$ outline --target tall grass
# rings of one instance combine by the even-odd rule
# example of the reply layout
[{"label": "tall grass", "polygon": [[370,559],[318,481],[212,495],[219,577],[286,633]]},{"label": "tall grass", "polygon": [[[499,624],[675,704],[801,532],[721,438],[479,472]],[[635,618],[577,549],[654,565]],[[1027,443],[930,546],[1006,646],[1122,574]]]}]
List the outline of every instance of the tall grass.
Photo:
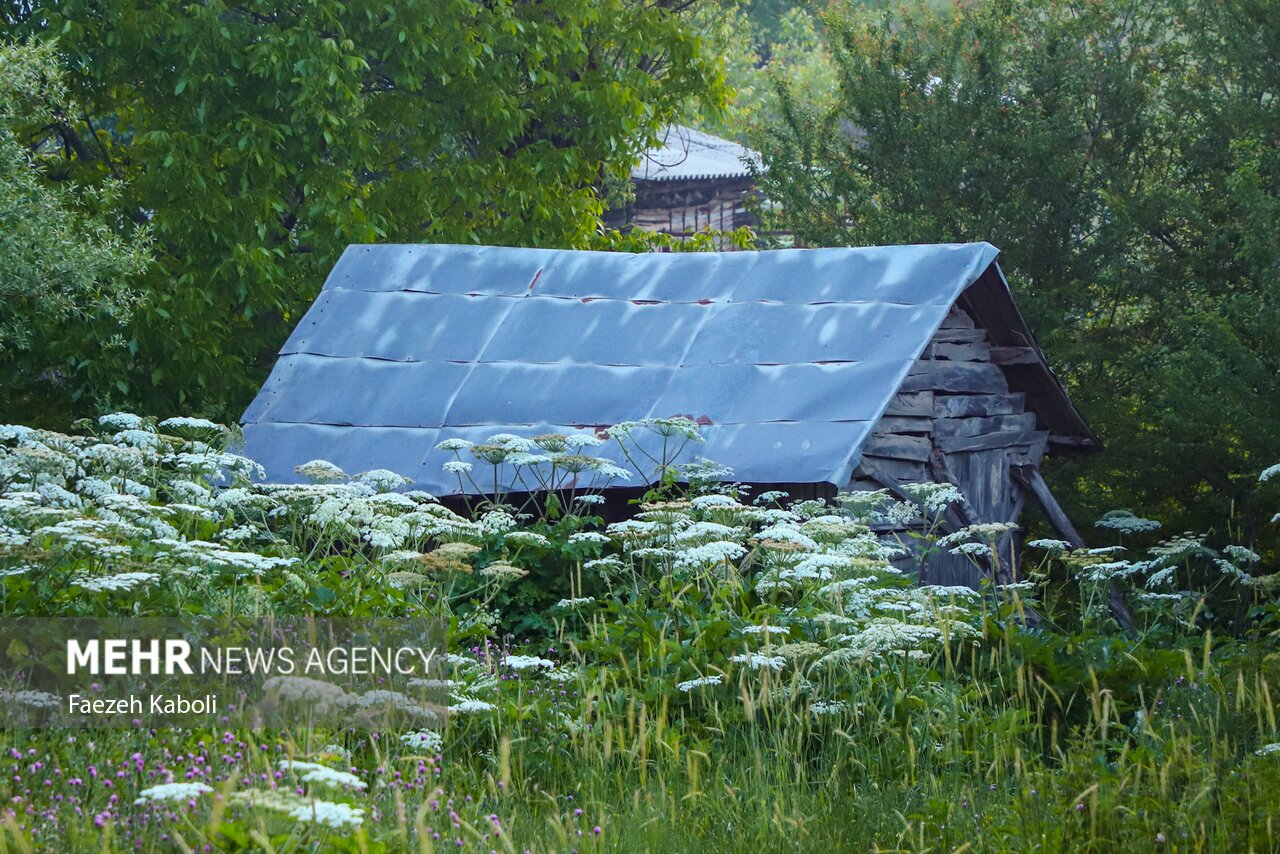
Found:
[{"label": "tall grass", "polygon": [[[1155,545],[1145,562],[1049,547],[1032,583],[981,592],[919,586],[892,566],[893,549],[869,532],[866,516],[880,499],[856,498],[842,508],[741,502],[731,486],[709,487],[701,502],[676,492],[652,497],[636,525],[607,528],[584,513],[525,520],[492,505],[465,519],[425,496],[389,493],[387,472],[328,487],[258,487],[236,477],[216,489],[197,473],[252,467],[209,447],[215,427],[199,425],[200,441],[167,437],[139,419],[117,419],[127,452],[92,439],[0,430],[0,563],[3,613],[329,613],[358,618],[444,619],[453,631],[455,711],[442,735],[312,729],[5,730],[0,735],[0,854],[10,851],[818,851],[1276,851],[1280,793],[1280,747],[1274,686],[1280,682],[1277,607],[1256,555],[1186,537]],[[1123,584],[1138,614],[1137,631],[1124,633],[1100,606],[1104,584]],[[366,788],[303,781],[291,763],[300,759],[354,774]],[[919,505],[887,508],[935,539],[927,513],[947,497],[922,494]],[[1004,539],[992,526],[949,535],[971,554]],[[167,781],[205,784],[180,801],[158,801],[147,789]],[[351,817],[328,824],[278,808],[284,801]],[[120,587],[125,570],[150,576]]]}]

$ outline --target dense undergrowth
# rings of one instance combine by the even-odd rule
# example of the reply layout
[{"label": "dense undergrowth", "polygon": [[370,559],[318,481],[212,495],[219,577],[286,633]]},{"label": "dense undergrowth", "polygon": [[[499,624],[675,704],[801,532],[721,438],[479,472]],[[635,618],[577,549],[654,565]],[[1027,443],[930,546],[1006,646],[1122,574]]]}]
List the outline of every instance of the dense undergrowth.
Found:
[{"label": "dense undergrowth", "polygon": [[[1029,541],[1023,556],[1007,525],[950,530],[941,517],[957,493],[945,486],[919,486],[907,502],[882,493],[843,496],[832,506],[747,491],[707,462],[681,466],[682,451],[697,444],[696,425],[676,419],[628,425],[613,437],[634,452],[645,435],[661,439],[656,459],[627,458],[662,475],[633,520],[607,525],[594,514],[600,488],[628,474],[592,452],[596,436],[495,437],[482,447],[455,443],[451,472],[485,482],[488,466],[505,466],[552,491],[521,508],[499,494],[453,510],[388,471],[349,475],[318,461],[303,467],[310,484],[262,485],[256,465],[230,452],[232,433],[196,418],[154,422],[117,413],[86,426],[81,436],[0,426],[0,611],[5,615],[313,614],[447,620],[450,636],[450,719],[441,731],[378,733],[335,730],[5,730],[0,850],[380,851],[711,850],[1274,850],[1280,847],[1280,744],[1273,686],[1280,682],[1273,576],[1254,552],[1189,535],[1161,538],[1155,522],[1118,512],[1098,523],[1118,544],[1074,552],[1056,540]],[[1022,557],[1023,580],[980,590],[917,585],[913,565],[929,549],[951,549],[986,564]],[[1135,622],[1124,632],[1106,609],[1110,585],[1123,592]],[[40,703],[48,698],[8,691],[5,702]]]}]

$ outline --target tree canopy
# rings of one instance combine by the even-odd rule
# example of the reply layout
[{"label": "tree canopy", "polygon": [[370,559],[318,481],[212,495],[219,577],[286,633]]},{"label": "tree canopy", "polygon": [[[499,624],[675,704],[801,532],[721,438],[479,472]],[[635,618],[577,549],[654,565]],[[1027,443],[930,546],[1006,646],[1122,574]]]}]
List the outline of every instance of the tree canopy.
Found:
[{"label": "tree canopy", "polygon": [[826,43],[820,18],[802,4],[770,2],[744,7],[734,2],[702,6],[696,18],[711,50],[721,58],[731,98],[724,109],[699,110],[696,103],[690,105],[683,120],[719,136],[744,140],[782,121],[781,102],[777,89],[778,81],[785,81],[789,91],[809,109],[825,107],[837,88],[834,62]]},{"label": "tree canopy", "polygon": [[1077,509],[1095,511],[1137,503],[1179,524],[1220,525],[1233,514],[1245,525],[1264,517],[1248,511],[1258,472],[1280,456],[1280,213],[1277,178],[1280,173],[1280,21],[1261,0],[1114,2],[1075,0],[992,0],[939,15],[919,7],[896,19],[844,5],[826,15],[841,81],[836,105],[815,110],[787,85],[782,86],[784,120],[755,142],[764,152],[763,190],[774,203],[772,226],[790,231],[801,246],[987,240],[1002,249],[1002,264],[1050,360],[1108,446],[1106,454],[1055,469],[1076,482]]},{"label": "tree canopy", "polygon": [[[153,234],[155,261],[137,283],[143,297],[124,332],[126,348],[89,353],[75,371],[58,376],[50,394],[107,404],[113,398],[143,411],[195,411],[234,419],[265,376],[276,348],[316,291],[339,252],[350,243],[385,241],[584,246],[596,238],[605,180],[627,170],[634,153],[691,97],[713,105],[724,98],[718,63],[689,24],[688,0],[573,0],[354,4],[323,0],[289,4],[69,1],[11,3],[8,30],[18,38],[56,38],[78,111],[25,126],[25,141],[53,140],[64,162],[47,176],[93,187],[110,180],[121,186],[117,211]],[[14,413],[38,421],[45,411]]]},{"label": "tree canopy", "polygon": [[[42,179],[46,169],[59,170],[59,158],[45,144],[25,145],[17,130],[33,123],[48,127],[77,110],[65,90],[62,75],[51,45],[0,45],[0,396],[16,408],[42,409],[49,403],[42,391],[74,373],[85,356],[84,341],[102,325],[118,325],[128,320],[136,296],[126,280],[144,269],[148,260],[144,229],[118,228],[113,214],[118,188],[107,182],[95,188],[53,185]],[[101,340],[95,350],[121,352],[125,343],[119,333]]]}]

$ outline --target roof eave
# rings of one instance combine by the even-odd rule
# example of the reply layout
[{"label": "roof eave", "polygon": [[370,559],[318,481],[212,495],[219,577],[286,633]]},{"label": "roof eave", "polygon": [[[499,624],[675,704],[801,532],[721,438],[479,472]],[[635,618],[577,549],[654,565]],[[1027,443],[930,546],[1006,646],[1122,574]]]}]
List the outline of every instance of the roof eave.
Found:
[{"label": "roof eave", "polygon": [[962,293],[959,302],[986,330],[994,345],[1031,347],[1037,359],[1029,364],[1004,366],[1006,373],[1028,392],[1028,408],[1033,409],[1050,431],[1050,444],[1059,452],[1100,452],[1103,448],[1103,442],[1090,427],[1067,394],[1063,385],[1051,369],[1014,299],[998,263],[994,262]]},{"label": "roof eave", "polygon": [[639,175],[633,174],[632,179],[635,184],[650,183],[704,182],[709,181],[748,181],[752,179],[752,174],[748,172],[730,173],[668,174]]}]

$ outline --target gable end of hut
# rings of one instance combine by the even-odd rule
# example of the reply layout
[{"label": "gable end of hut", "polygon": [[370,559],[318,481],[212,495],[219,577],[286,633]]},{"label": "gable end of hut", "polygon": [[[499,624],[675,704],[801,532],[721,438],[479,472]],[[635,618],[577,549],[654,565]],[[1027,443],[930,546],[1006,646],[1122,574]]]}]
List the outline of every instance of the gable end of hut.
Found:
[{"label": "gable end of hut", "polygon": [[[861,449],[861,458],[848,487],[850,491],[886,490],[896,498],[905,498],[903,484],[931,482],[955,484],[965,499],[948,509],[941,524],[944,532],[979,523],[1017,523],[1029,499],[1040,506],[1061,537],[1075,545],[1084,545],[1038,471],[1046,453],[1100,449],[1100,443],[1067,400],[993,267],[959,298],[918,358]],[[977,586],[986,575],[999,582],[1013,581],[1011,569],[949,553],[934,553],[924,563],[922,583]],[[1006,535],[999,552],[1007,557],[1016,534]],[[889,537],[906,533],[885,528],[880,532]],[[903,562],[919,565],[914,555]]]}]

